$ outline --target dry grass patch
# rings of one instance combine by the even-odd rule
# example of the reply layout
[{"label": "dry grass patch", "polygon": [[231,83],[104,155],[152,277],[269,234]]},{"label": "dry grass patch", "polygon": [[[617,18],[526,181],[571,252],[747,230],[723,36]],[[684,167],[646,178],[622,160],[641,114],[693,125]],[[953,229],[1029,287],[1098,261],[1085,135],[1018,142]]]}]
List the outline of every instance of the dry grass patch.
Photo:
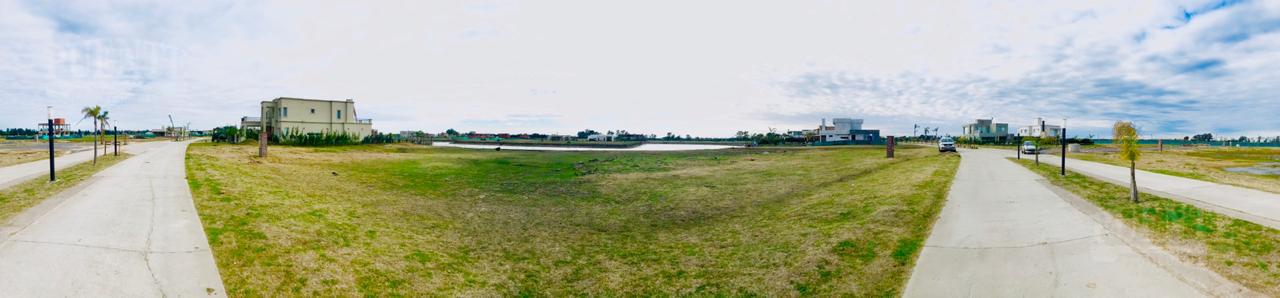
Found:
[{"label": "dry grass patch", "polygon": [[902,148],[897,159],[883,159],[883,148],[760,149],[684,152],[515,152],[389,145],[322,148],[272,147],[272,158],[258,159],[252,145],[193,144],[188,155],[188,176],[228,292],[233,295],[399,296],[590,295],[664,296],[675,295],[833,295],[892,296],[898,294],[944,198],[958,162],[957,155],[939,155],[930,148]]},{"label": "dry grass patch", "polygon": [[[1160,152],[1154,151],[1144,151],[1142,158],[1138,161],[1137,168],[1163,174],[1251,188],[1280,194],[1280,175],[1265,175],[1231,172],[1224,169],[1234,167],[1249,167],[1265,162],[1280,162],[1280,148],[1249,148],[1209,147],[1189,149],[1173,147]],[[1094,153],[1071,153],[1069,157],[1127,167],[1129,165],[1118,160],[1114,153],[1104,152]]]},{"label": "dry grass patch", "polygon": [[[4,167],[48,158],[48,151],[40,150],[0,150],[0,167]],[[64,153],[60,151],[55,151],[55,156],[60,156]]]}]

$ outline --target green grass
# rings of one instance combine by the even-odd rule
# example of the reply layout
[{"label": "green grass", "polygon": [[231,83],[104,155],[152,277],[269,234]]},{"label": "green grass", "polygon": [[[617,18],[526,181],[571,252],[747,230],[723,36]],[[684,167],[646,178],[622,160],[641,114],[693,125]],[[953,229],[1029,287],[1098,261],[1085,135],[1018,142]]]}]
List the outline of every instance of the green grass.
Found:
[{"label": "green grass", "polygon": [[518,152],[381,145],[320,148],[273,147],[269,159],[253,158],[257,147],[220,144],[192,144],[187,157],[189,182],[229,295],[392,296],[619,296],[785,296],[804,295],[897,296],[944,200],[959,159],[955,154],[939,155],[931,147],[899,150],[897,159],[884,159],[883,148],[757,149],[655,153],[637,152]]},{"label": "green grass", "polygon": [[[1166,146],[1165,151],[1144,151],[1138,162],[1138,169],[1167,175],[1246,187],[1280,194],[1280,175],[1264,175],[1230,172],[1224,169],[1231,167],[1249,167],[1264,162],[1280,162],[1280,148],[1249,148],[1211,147],[1189,148]],[[1068,157],[1126,167],[1127,163],[1119,160],[1114,153],[1096,152],[1092,153],[1070,153]]]},{"label": "green grass", "polygon": [[1043,176],[1054,184],[1062,187],[1092,202],[1141,232],[1170,252],[1189,262],[1202,264],[1212,270],[1253,290],[1272,296],[1280,295],[1280,231],[1198,208],[1191,205],[1148,194],[1140,194],[1140,203],[1132,203],[1129,199],[1129,189],[1069,171],[1066,177],[1060,176],[1058,167],[1043,164],[1038,167],[1028,160],[1019,160],[1021,164]]},{"label": "green grass", "polygon": [[128,158],[129,154],[122,153],[118,156],[100,156],[96,166],[90,161],[62,169],[57,172],[57,182],[48,182],[48,176],[43,176],[0,190],[0,222],[6,222],[9,218],[38,203],[89,178],[99,171]]}]

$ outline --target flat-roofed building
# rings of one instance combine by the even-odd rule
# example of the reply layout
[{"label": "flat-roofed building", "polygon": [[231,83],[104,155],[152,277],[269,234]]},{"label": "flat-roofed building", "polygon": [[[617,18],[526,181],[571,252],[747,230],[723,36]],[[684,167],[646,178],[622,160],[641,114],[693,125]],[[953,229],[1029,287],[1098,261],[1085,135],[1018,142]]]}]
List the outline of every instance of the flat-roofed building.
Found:
[{"label": "flat-roofed building", "polygon": [[280,97],[272,100],[261,102],[261,112],[260,125],[275,136],[306,134],[346,133],[360,139],[370,135],[372,131],[372,119],[359,119],[353,99],[341,100],[326,100]]},{"label": "flat-roofed building", "polygon": [[970,123],[963,126],[963,131],[962,135],[972,140],[979,140],[985,142],[1003,142],[1007,141],[1010,134],[1007,123],[994,123],[992,119],[977,119],[974,123]]},{"label": "flat-roofed building", "polygon": [[1037,118],[1035,124],[1028,126],[1022,127],[1018,129],[1018,135],[1025,137],[1046,137],[1061,138],[1061,126],[1047,124],[1045,120],[1041,118]]}]

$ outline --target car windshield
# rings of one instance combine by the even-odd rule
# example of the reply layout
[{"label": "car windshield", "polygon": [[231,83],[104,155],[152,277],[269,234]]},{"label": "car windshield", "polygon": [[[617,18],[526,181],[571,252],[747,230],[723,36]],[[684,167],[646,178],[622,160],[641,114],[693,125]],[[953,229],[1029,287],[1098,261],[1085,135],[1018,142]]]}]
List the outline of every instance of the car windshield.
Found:
[{"label": "car windshield", "polygon": [[940,142],[953,142],[953,139],[949,138],[944,138],[940,140],[942,141]]},{"label": "car windshield", "polygon": [[1033,142],[1027,141],[1025,143],[1024,141],[1024,146],[1029,146],[1033,145]]}]

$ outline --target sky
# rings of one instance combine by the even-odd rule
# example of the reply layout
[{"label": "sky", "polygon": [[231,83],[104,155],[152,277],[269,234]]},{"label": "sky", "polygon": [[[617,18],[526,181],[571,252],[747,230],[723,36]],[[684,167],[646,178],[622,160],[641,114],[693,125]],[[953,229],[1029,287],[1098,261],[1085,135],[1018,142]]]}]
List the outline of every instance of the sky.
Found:
[{"label": "sky", "polygon": [[1069,135],[1106,137],[1115,120],[1135,121],[1144,136],[1178,137],[1206,132],[1227,136],[1280,136],[1280,1],[720,1],[486,1],[0,1],[0,127],[31,127],[46,118],[46,106],[86,130],[92,125],[76,116],[82,106],[101,105],[121,128],[157,128],[174,121],[197,129],[237,124],[241,116],[256,115],[259,102],[282,96],[356,101],[358,118],[372,118],[376,130],[572,133],[584,129],[721,137],[740,131],[760,132],[815,128],[823,118],[865,118],[864,126],[889,135],[910,135],[915,125],[941,127],[941,134],[959,134],[964,123],[986,117],[1015,126],[1029,125],[1039,116],[1059,125],[1066,117]]}]

